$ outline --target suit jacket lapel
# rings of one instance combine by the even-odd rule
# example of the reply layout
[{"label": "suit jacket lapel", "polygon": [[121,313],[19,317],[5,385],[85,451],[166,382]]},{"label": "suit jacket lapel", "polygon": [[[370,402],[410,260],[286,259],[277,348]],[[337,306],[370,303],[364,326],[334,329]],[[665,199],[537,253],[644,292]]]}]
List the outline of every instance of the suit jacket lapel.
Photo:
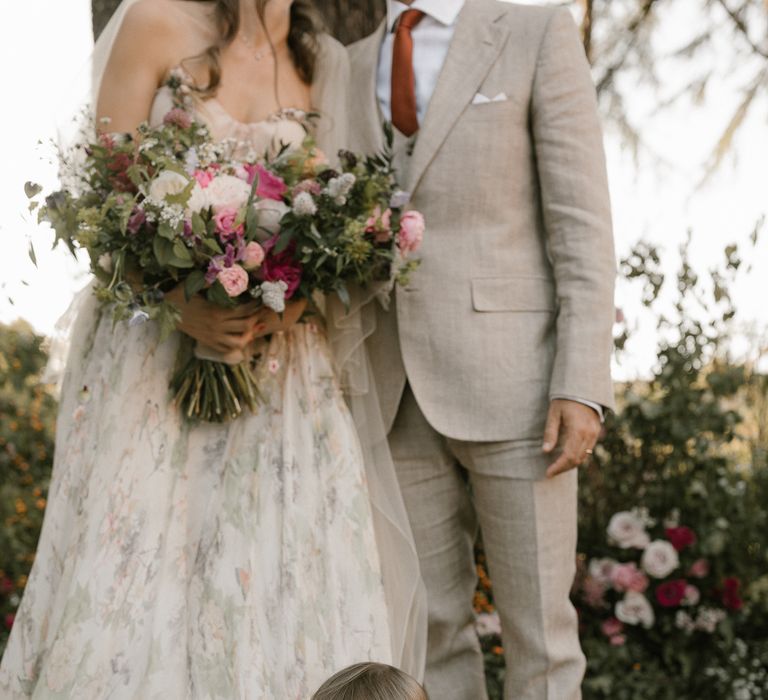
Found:
[{"label": "suit jacket lapel", "polygon": [[435,90],[418,134],[410,166],[407,191],[414,193],[425,171],[461,114],[470,102],[498,56],[509,34],[509,28],[498,21],[509,9],[495,0],[476,0],[468,2],[458,18],[455,33]]},{"label": "suit jacket lapel", "polygon": [[353,100],[350,108],[352,109],[351,119],[360,125],[360,139],[364,152],[371,153],[378,152],[383,149],[384,144],[382,123],[383,119],[377,97],[377,87],[378,65],[380,50],[386,29],[387,20],[385,18],[375,32],[362,41],[357,57],[358,65],[353,67],[353,71],[358,77],[359,83],[353,86],[352,92]]}]

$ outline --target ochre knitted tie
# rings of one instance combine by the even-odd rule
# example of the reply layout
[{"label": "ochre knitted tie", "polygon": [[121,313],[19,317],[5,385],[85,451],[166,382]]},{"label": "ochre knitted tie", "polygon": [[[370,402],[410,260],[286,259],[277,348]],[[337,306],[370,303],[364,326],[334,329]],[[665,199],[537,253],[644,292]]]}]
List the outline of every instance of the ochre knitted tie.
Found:
[{"label": "ochre knitted tie", "polygon": [[417,10],[407,10],[401,14],[396,28],[393,51],[391,99],[392,123],[402,133],[407,136],[413,135],[419,129],[415,89],[415,81],[413,65],[413,40],[411,32],[424,16],[424,12]]}]

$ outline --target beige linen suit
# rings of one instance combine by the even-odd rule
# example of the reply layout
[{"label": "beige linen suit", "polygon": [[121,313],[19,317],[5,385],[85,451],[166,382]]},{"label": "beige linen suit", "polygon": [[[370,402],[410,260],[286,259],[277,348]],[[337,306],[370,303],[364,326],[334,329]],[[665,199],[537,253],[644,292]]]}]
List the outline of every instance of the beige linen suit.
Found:
[{"label": "beige linen suit", "polygon": [[[471,607],[475,578],[471,550],[477,519],[482,529],[504,632],[508,699],[577,699],[585,662],[578,643],[576,614],[567,598],[575,569],[576,521],[576,473],[572,472],[548,481],[543,475],[551,460],[540,452],[549,398],[562,395],[613,407],[610,361],[615,267],[609,198],[594,88],[575,24],[566,9],[517,5],[490,0],[466,0],[442,72],[415,142],[406,147],[401,138],[396,163],[403,188],[412,193],[412,206],[425,214],[428,228],[421,254],[422,264],[389,312],[377,309],[377,330],[368,343],[400,482],[413,527],[430,601],[430,640],[426,680],[428,693],[438,700],[479,700],[486,696]],[[351,47],[351,148],[371,152],[382,146],[381,116],[375,92],[378,56],[386,26]],[[474,103],[476,94],[507,99]]]}]

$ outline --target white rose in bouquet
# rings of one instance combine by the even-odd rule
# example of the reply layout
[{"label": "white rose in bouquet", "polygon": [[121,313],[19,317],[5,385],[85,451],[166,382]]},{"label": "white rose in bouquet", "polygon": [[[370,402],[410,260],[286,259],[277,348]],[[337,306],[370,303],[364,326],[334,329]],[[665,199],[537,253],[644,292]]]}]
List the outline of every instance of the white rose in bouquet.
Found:
[{"label": "white rose in bouquet", "polygon": [[257,221],[260,228],[273,235],[280,231],[280,223],[285,214],[290,211],[290,207],[281,201],[270,199],[265,199],[255,202],[253,206],[258,215]]},{"label": "white rose in bouquet", "polygon": [[633,625],[641,625],[647,629],[653,626],[655,619],[653,608],[649,601],[643,594],[629,590],[625,595],[624,599],[616,604],[615,610],[615,614],[618,619],[626,624]]},{"label": "white rose in bouquet", "polygon": [[184,191],[188,186],[190,181],[186,176],[174,171],[167,170],[161,172],[151,183],[149,187],[149,199],[158,204],[164,204],[166,196],[172,196],[177,195]]},{"label": "white rose in bouquet", "polygon": [[608,525],[607,532],[609,539],[617,544],[620,548],[625,549],[633,547],[640,549],[644,548],[649,544],[650,539],[645,529],[645,525],[643,521],[635,512],[623,511],[613,515]]},{"label": "white rose in bouquet", "polygon": [[196,184],[193,188],[186,206],[186,210],[187,216],[193,213],[200,213],[210,206],[209,198],[206,189],[202,188],[200,184]]},{"label": "white rose in bouquet", "polygon": [[216,213],[225,209],[238,210],[247,203],[250,196],[251,186],[246,182],[241,179],[231,175],[219,175],[213,179],[206,189],[207,198],[210,205]]},{"label": "white rose in bouquet", "polygon": [[644,552],[641,561],[642,568],[651,576],[659,579],[664,578],[673,572],[680,564],[678,554],[670,542],[663,540],[657,540],[650,543]]}]

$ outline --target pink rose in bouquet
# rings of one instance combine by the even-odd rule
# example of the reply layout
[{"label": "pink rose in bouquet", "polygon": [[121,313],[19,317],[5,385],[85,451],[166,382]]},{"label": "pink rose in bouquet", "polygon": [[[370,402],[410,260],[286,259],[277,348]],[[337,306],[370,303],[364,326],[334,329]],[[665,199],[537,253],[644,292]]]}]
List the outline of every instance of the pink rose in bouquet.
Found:
[{"label": "pink rose in bouquet", "polygon": [[391,240],[392,235],[391,224],[391,220],[392,212],[389,208],[382,212],[381,207],[377,205],[372,215],[368,220],[366,224],[366,233],[373,234],[376,243],[386,243]]},{"label": "pink rose in bouquet", "polygon": [[228,296],[234,298],[242,294],[248,289],[249,277],[247,272],[240,265],[236,265],[228,268],[225,268],[218,273],[217,278],[224,288]]},{"label": "pink rose in bouquet", "polygon": [[201,170],[197,169],[193,174],[193,176],[200,186],[200,187],[204,189],[208,187],[213,179],[215,175],[208,170]]},{"label": "pink rose in bouquet", "polygon": [[255,194],[259,198],[264,199],[281,200],[287,191],[287,186],[282,178],[269,171],[262,164],[258,163],[254,165],[246,164],[243,166],[247,173],[247,182],[250,186],[258,176],[258,183]]},{"label": "pink rose in bouquet", "polygon": [[174,125],[182,129],[188,129],[192,126],[193,120],[191,115],[185,110],[178,108],[174,108],[165,115],[163,122],[166,125]]},{"label": "pink rose in bouquet", "polygon": [[230,208],[223,208],[214,215],[214,221],[216,225],[216,229],[222,242],[229,242],[235,238],[240,237],[244,234],[244,227],[242,223],[238,225],[236,223],[238,216],[238,211]]},{"label": "pink rose in bouquet", "polygon": [[424,217],[420,212],[414,211],[409,211],[402,215],[400,222],[400,230],[398,236],[398,245],[402,253],[407,254],[417,251],[421,245],[426,227]]},{"label": "pink rose in bouquet", "polygon": [[244,247],[242,254],[242,265],[247,270],[252,270],[258,268],[264,260],[265,256],[265,252],[261,245],[255,242],[250,242]]}]

